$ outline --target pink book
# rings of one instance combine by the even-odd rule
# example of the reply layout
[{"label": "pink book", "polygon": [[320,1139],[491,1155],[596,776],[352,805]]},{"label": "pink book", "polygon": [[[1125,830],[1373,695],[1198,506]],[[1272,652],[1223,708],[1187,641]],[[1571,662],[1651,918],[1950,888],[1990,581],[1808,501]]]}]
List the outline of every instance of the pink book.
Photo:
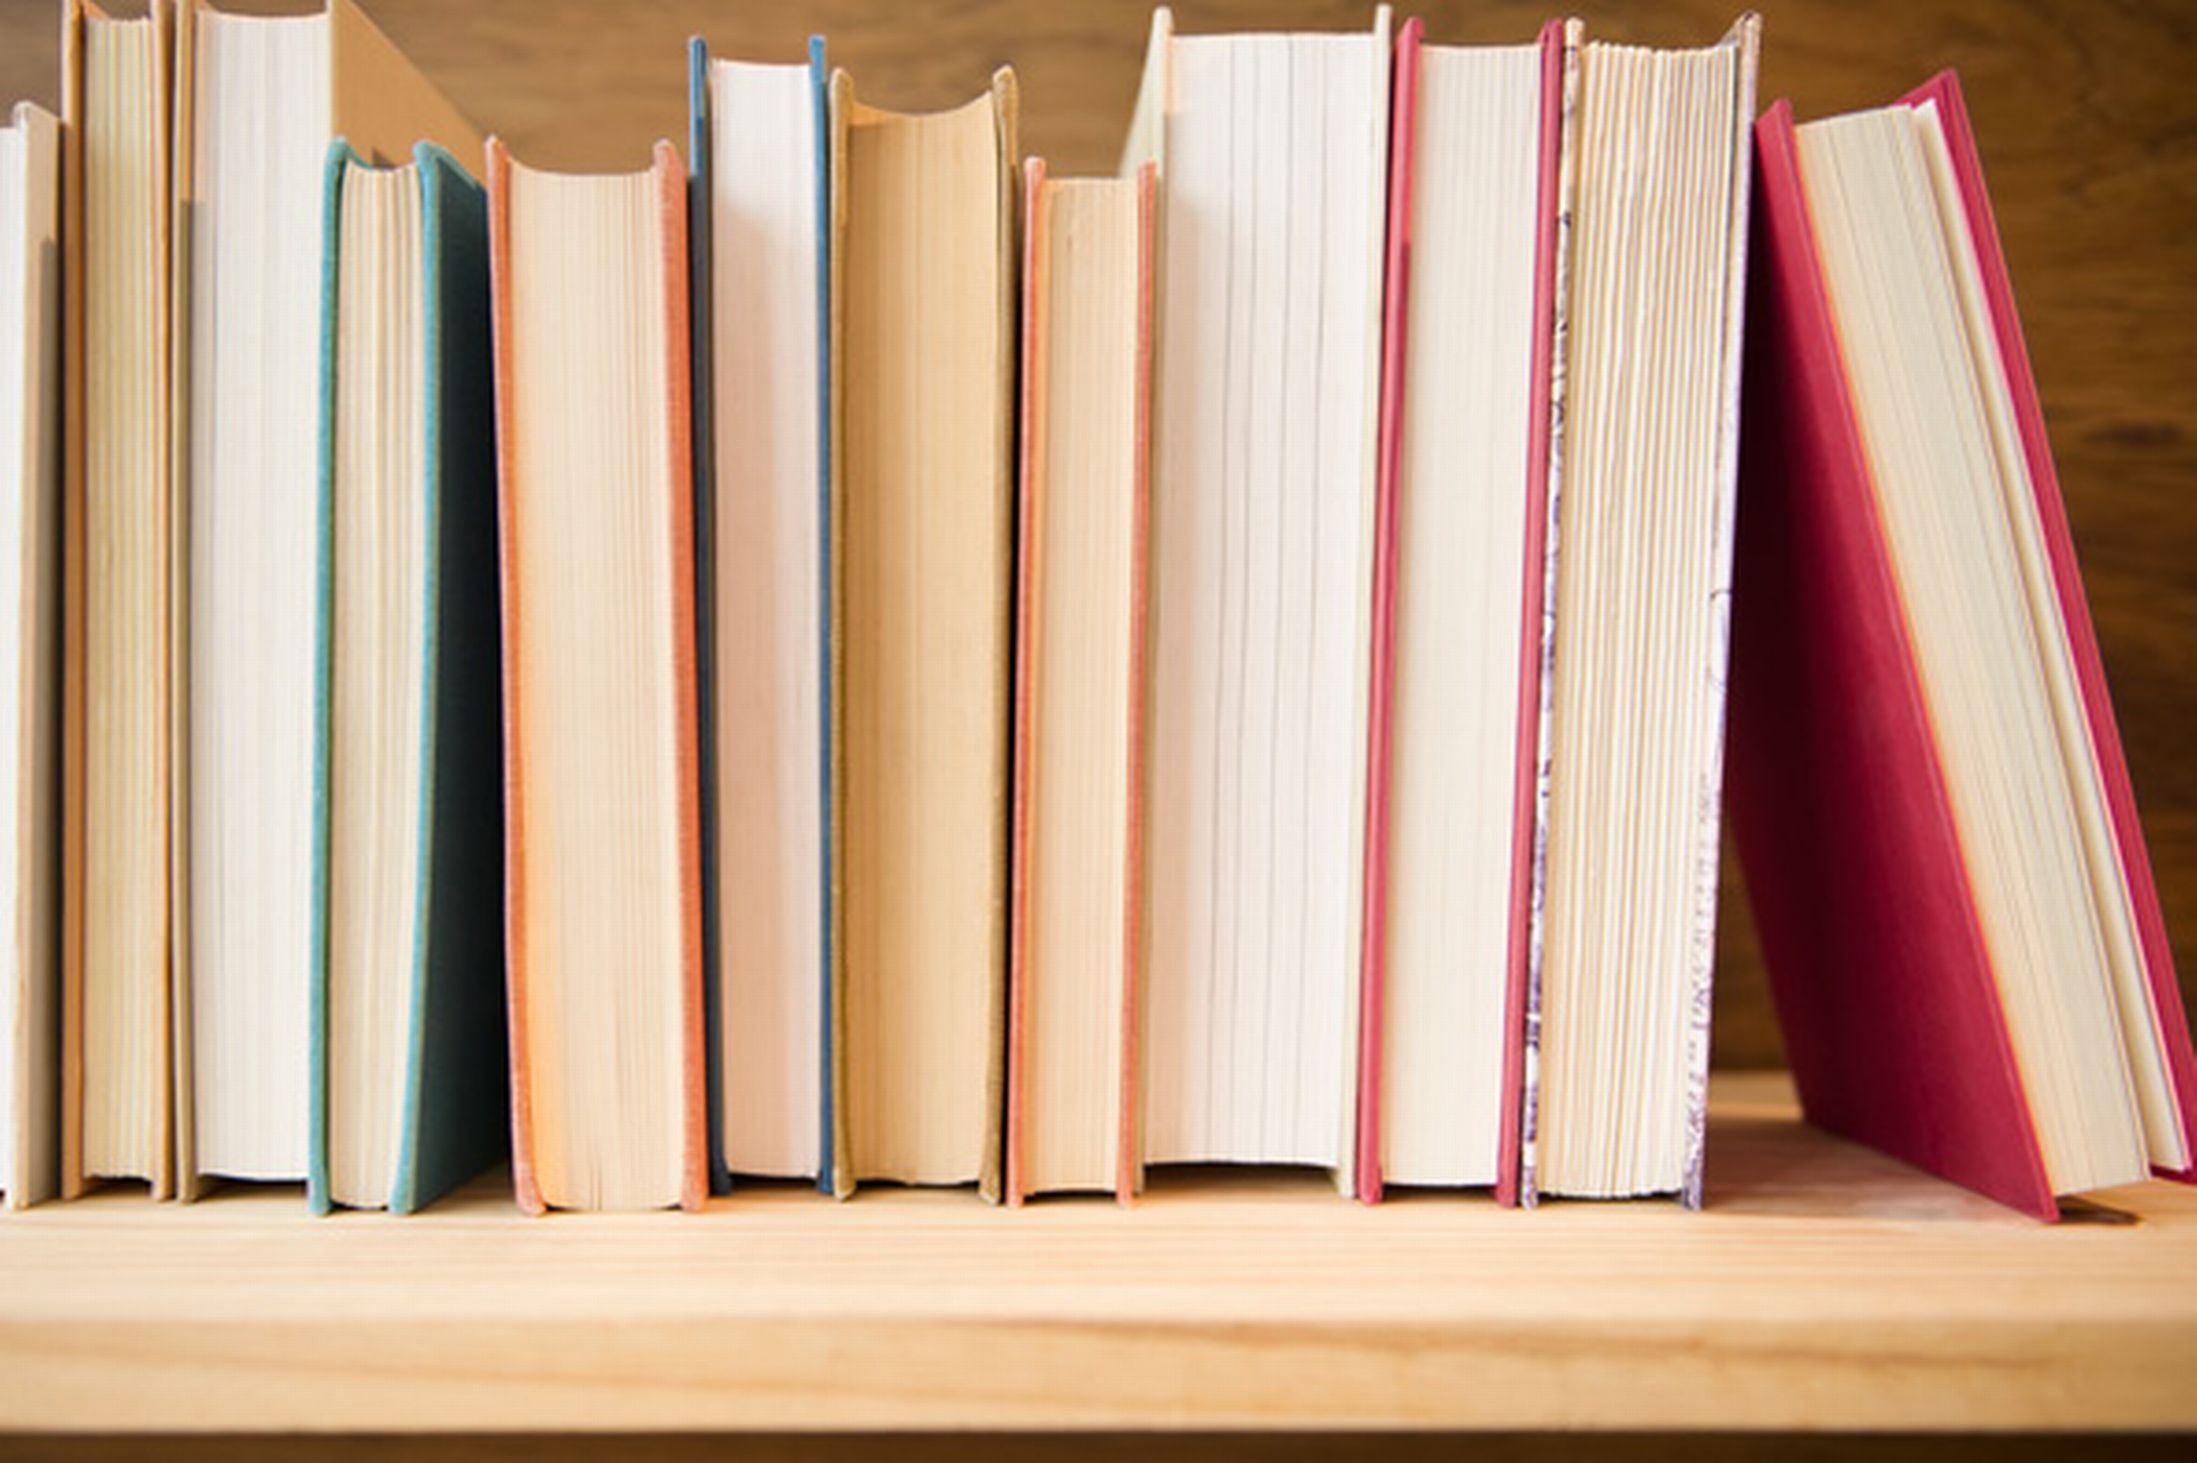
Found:
[{"label": "pink book", "polygon": [[[1809,1120],[2043,1219],[2058,1215],[2008,1033],[1864,451],[1803,178],[1791,109],[1781,101],[1757,125],[1760,182],[1744,460],[1747,512],[1742,516],[1731,696],[1729,808],[1795,1079]],[[1956,78],[1948,71],[1902,101],[1935,104],[1945,135],[2015,413],[2181,1122],[2197,1134],[2197,1073],[2176,976],[1984,179]]]},{"label": "pink book", "polygon": [[[1378,1202],[1383,1193],[1382,1132],[1384,989],[1400,485],[1423,22],[1414,17],[1403,25],[1395,46],[1379,441],[1377,463],[1365,878],[1366,915],[1362,930],[1357,1192],[1366,1203]],[[1504,1204],[1517,1203],[1534,854],[1539,816],[1536,772],[1542,711],[1544,566],[1556,364],[1556,323],[1565,27],[1552,19],[1540,32],[1541,86],[1531,404],[1529,409],[1520,645],[1517,660],[1517,729],[1512,820],[1511,933],[1503,1022],[1504,1074],[1496,1195]]]}]

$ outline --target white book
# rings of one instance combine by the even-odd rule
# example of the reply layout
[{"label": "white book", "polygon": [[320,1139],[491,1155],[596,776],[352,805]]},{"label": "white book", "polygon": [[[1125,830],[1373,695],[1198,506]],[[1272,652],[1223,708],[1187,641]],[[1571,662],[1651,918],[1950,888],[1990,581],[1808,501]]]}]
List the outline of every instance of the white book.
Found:
[{"label": "white book", "polygon": [[1161,192],[1150,564],[1151,620],[1145,1160],[1308,1164],[1333,1169],[1347,1188],[1354,1157],[1370,602],[1390,58],[1387,7],[1360,34],[1175,37],[1167,10],[1159,10],[1127,163],[1158,160]]},{"label": "white book", "polygon": [[8,1207],[20,1208],[54,1193],[58,1174],[58,998],[59,730],[61,390],[59,131],[53,115],[25,102],[0,132],[0,1181]]},{"label": "white book", "polygon": [[398,163],[424,138],[464,158],[479,157],[479,137],[348,0],[332,0],[323,13],[285,16],[232,15],[194,4],[178,19],[175,165],[184,343],[180,360],[185,623],[185,864],[179,914],[185,965],[178,979],[185,1105],[178,1115],[179,1169],[186,1194],[202,1173],[257,1180],[301,1180],[307,1176],[318,618],[325,533],[318,492],[325,161],[331,139],[342,134],[368,162]]},{"label": "white book", "polygon": [[818,66],[712,60],[697,52],[706,70],[706,115],[697,119],[696,166],[707,160],[707,259],[697,261],[708,282],[706,433],[710,482],[708,625],[715,830],[714,870],[721,1163],[733,1173],[810,1178],[819,1172],[821,1144],[825,798],[823,569],[824,515],[821,285],[824,275],[820,186],[824,164]]},{"label": "white book", "polygon": [[1517,808],[1520,761],[1534,756],[1535,707],[1520,708],[1521,690],[1537,672],[1541,560],[1527,558],[1539,540],[1546,423],[1549,323],[1543,316],[1541,237],[1554,201],[1540,198],[1550,44],[1473,47],[1415,45],[1409,35],[1399,44],[1399,89],[1415,79],[1414,104],[1399,102],[1397,156],[1409,171],[1409,270],[1397,281],[1403,339],[1388,346],[1402,373],[1394,461],[1385,847],[1372,856],[1383,869],[1380,1011],[1379,1173],[1394,1185],[1487,1186],[1500,1178],[1511,1032],[1508,1007],[1518,922],[1513,895],[1530,853],[1530,811]]}]

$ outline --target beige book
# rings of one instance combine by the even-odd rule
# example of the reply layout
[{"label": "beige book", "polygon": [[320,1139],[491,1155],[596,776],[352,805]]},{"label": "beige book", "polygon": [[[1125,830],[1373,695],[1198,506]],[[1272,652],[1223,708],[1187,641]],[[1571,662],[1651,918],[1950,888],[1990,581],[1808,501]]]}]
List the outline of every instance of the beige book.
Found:
[{"label": "beige book", "polygon": [[953,111],[896,115],[858,103],[844,71],[831,82],[832,458],[832,982],[833,1190],[846,1195],[860,1178],[999,1189],[1006,936],[1015,266],[1013,181],[1016,93],[1012,71],[1000,70],[987,94]]},{"label": "beige book", "polygon": [[140,16],[118,17],[72,0],[64,7],[63,104],[71,267],[66,271],[69,390],[66,437],[64,742],[66,746],[62,1189],[71,1196],[98,1179],[142,1179],[157,1198],[172,1191],[171,865],[170,660],[170,197],[172,7],[157,0]]}]

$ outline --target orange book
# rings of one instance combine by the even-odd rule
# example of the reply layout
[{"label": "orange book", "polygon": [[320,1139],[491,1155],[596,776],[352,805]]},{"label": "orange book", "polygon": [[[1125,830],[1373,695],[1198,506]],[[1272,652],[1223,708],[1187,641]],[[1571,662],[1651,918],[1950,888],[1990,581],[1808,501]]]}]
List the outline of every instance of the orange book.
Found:
[{"label": "orange book", "polygon": [[684,175],[672,146],[659,142],[649,171],[580,177],[527,169],[493,138],[487,152],[502,582],[507,934],[515,1189],[524,1210],[699,1207],[707,1190],[686,208]]},{"label": "orange book", "polygon": [[1006,1192],[1010,1204],[1041,1190],[1110,1189],[1126,1201],[1142,1183],[1137,1094],[1146,584],[1156,171],[1150,163],[1120,179],[1050,179],[1040,158],[1026,164],[1014,795],[1010,953]]}]

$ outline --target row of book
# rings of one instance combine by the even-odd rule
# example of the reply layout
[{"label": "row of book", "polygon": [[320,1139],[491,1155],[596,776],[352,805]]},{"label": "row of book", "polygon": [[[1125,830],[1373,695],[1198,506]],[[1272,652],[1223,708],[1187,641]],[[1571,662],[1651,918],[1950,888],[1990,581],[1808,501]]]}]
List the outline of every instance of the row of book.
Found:
[{"label": "row of book", "polygon": [[693,1207],[736,1175],[975,1186],[988,1197],[1137,1189],[1148,1163],[1312,1164],[1369,1201],[1393,1185],[1700,1202],[1721,811],[1729,805],[1801,1097],[1812,1119],[2042,1217],[2062,1194],[2197,1169],[2197,1067],[1972,135],[1950,74],[1892,106],[1809,124],[1755,111],[1756,21],[1694,51],[1611,45],[1554,22],[1531,45],[1440,47],[1380,9],[1363,34],[1178,36],[1160,10],[1119,177],[1065,180],[1018,156],[1013,73],[958,110],[880,111],[828,66],[691,58],[692,136],[627,176],[545,173],[478,136],[356,9],[248,18],[193,3],[122,21],[65,0],[64,118],[22,110],[0,153],[5,746],[9,1202],[126,1178],[187,1198],[211,1178],[306,1182],[312,1205],[414,1209],[509,1155],[523,1208]]}]

